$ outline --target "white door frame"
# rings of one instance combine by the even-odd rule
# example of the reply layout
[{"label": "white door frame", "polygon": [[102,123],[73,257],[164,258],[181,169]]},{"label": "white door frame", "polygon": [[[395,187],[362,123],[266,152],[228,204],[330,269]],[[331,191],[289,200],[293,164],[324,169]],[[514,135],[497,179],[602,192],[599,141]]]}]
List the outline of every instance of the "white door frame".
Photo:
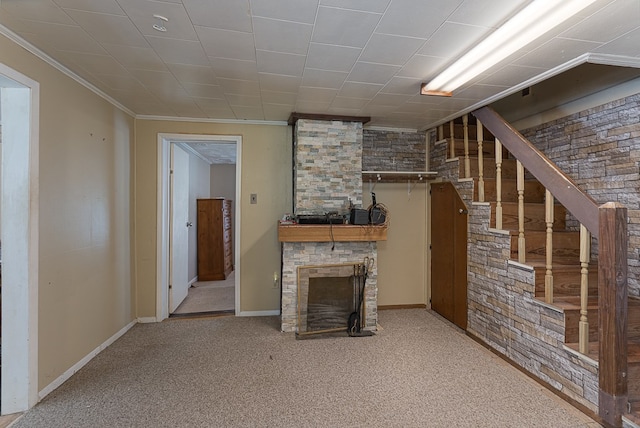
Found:
[{"label": "white door frame", "polygon": [[[5,285],[2,290],[2,354],[0,414],[9,414],[27,410],[38,402],[38,251],[39,233],[38,224],[39,200],[39,83],[0,63],[0,90],[2,94],[3,113],[2,176],[2,281]],[[21,123],[13,129],[12,124]]]},{"label": "white door frame", "polygon": [[228,142],[236,143],[236,185],[235,189],[236,207],[234,215],[234,237],[236,244],[236,250],[234,255],[235,277],[235,312],[236,316],[240,314],[240,245],[241,191],[241,168],[242,136],[158,133],[157,140],[158,147],[157,208],[157,241],[156,262],[157,270],[156,321],[159,322],[169,317],[168,291],[169,271],[169,235],[170,231],[169,214],[169,193],[170,143],[209,142],[213,143]]}]

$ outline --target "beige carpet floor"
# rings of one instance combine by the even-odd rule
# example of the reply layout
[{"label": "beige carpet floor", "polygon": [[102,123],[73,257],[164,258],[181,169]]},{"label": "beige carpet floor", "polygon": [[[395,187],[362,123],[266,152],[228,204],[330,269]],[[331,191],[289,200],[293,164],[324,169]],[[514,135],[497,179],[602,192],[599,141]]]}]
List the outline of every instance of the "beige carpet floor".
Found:
[{"label": "beige carpet floor", "polygon": [[216,281],[196,282],[189,288],[187,296],[174,312],[174,314],[181,315],[193,313],[228,311],[233,311],[235,308],[235,272],[232,272],[226,280]]},{"label": "beige carpet floor", "polygon": [[64,384],[18,420],[11,428],[68,427],[444,427],[537,427],[572,428],[599,427],[597,423],[526,376],[440,318],[423,309],[380,311],[379,322],[383,329],[373,337],[351,338],[345,334],[296,340],[294,334],[279,332],[279,317],[225,317],[202,319],[175,319],[156,324],[139,324],[96,357]]}]

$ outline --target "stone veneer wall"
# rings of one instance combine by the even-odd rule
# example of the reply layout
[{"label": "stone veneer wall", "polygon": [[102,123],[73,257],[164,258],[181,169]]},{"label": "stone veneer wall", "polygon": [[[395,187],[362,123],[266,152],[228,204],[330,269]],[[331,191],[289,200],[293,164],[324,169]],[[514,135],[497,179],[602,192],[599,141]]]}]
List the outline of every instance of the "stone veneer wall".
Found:
[{"label": "stone veneer wall", "polygon": [[405,132],[376,130],[364,129],[363,136],[363,152],[362,169],[366,171],[424,171],[426,167],[426,132]]},{"label": "stone veneer wall", "polygon": [[[284,242],[283,247],[283,265],[281,281],[282,285],[281,320],[281,331],[286,332],[297,332],[297,281],[298,267],[331,264],[354,263],[352,264],[362,263],[365,255],[377,261],[377,242],[336,242],[333,251],[331,242],[306,242],[297,243]],[[365,289],[365,302],[366,312],[365,328],[369,330],[375,330],[377,325],[377,262],[368,276]],[[348,322],[345,318],[345,331]]]},{"label": "stone veneer wall", "polygon": [[[628,272],[629,296],[640,296],[640,93],[632,96],[559,119],[521,132],[577,183],[579,187],[585,191],[600,204],[608,202],[618,202],[627,207],[629,220]],[[597,257],[597,240],[594,239],[593,256]]]},{"label": "stone veneer wall", "polygon": [[332,211],[345,212],[349,205],[349,198],[355,206],[362,206],[362,148],[363,130],[361,122],[324,121],[301,119],[296,121],[295,136],[295,182],[294,197],[296,214],[314,214]]},{"label": "stone veneer wall", "polygon": [[[468,252],[468,331],[536,377],[592,411],[598,412],[598,370],[597,363],[563,346],[564,318],[563,313],[534,299],[535,287],[534,272],[530,267],[509,261],[510,253],[510,239],[508,234],[489,228],[490,206],[486,203],[469,203],[473,189],[473,182],[465,179],[459,180],[458,160],[446,160],[446,143],[433,143],[431,147],[431,169],[439,171],[439,177],[453,182],[469,207]],[[522,132],[528,138],[599,202],[617,201],[627,206],[629,217],[629,286],[631,295],[638,295],[639,260],[640,196],[639,170],[640,164],[640,127],[638,123],[640,108],[640,95],[636,95],[526,130]]]}]

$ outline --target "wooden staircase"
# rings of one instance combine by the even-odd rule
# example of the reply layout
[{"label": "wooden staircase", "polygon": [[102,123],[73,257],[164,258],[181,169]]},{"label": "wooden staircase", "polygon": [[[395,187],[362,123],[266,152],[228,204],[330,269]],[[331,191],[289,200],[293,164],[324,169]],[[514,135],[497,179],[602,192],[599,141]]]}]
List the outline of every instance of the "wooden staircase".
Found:
[{"label": "wooden staircase", "polygon": [[[567,209],[556,201],[554,205],[553,240],[553,303],[548,303],[564,313],[564,340],[566,347],[579,351],[579,327],[581,300],[580,232],[566,229]],[[526,256],[526,264],[533,267],[535,274],[535,299],[545,303],[546,248],[545,187],[533,177],[527,177],[524,182],[524,199]],[[640,426],[640,299],[629,297],[628,307],[628,414],[624,416]],[[516,161],[504,150],[502,160],[501,202],[503,215],[501,229],[510,231],[511,241],[511,259],[518,261],[518,192],[516,182]],[[468,123],[468,153],[471,176],[466,177],[464,159],[465,155],[463,123],[455,124],[454,135],[455,141],[453,153],[459,158],[459,177],[474,179],[474,201],[480,201],[478,192],[479,186],[478,149],[475,124]],[[494,137],[484,128],[482,154],[484,193],[484,202],[490,203],[491,209],[490,227],[495,228],[497,199]],[[588,300],[589,344],[588,357],[598,362],[598,260],[591,260],[589,264],[589,296]]]}]

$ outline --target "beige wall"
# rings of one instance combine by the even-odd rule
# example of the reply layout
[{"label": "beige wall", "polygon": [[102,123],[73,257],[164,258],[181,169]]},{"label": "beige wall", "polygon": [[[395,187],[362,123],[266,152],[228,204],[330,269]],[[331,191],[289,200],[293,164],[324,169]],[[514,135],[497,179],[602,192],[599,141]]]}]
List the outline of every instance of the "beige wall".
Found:
[{"label": "beige wall", "polygon": [[[157,179],[158,133],[230,135],[242,135],[241,184],[241,240],[239,248],[241,261],[241,286],[240,307],[242,312],[279,310],[280,290],[273,288],[273,272],[280,272],[280,245],[277,239],[277,221],[283,213],[291,210],[291,131],[289,126],[200,123],[166,121],[136,120],[136,183],[137,303],[137,316],[142,317],[156,317],[156,257]],[[258,205],[249,205],[250,193],[258,193]]]},{"label": "beige wall", "polygon": [[[385,205],[389,211],[389,223],[387,241],[378,241],[378,306],[395,305],[426,304],[426,242],[427,224],[426,207],[427,183],[412,184],[410,193],[408,183],[376,183],[373,190],[376,194],[377,202]],[[371,202],[370,187],[366,181],[363,185],[363,207],[368,207]]]},{"label": "beige wall", "polygon": [[38,309],[39,320],[38,349],[39,389],[44,388],[134,319],[133,305],[131,255],[132,206],[131,191],[131,168],[133,119],[100,97],[0,35],[0,62],[40,83],[39,189],[40,193],[39,227],[40,231]]}]

